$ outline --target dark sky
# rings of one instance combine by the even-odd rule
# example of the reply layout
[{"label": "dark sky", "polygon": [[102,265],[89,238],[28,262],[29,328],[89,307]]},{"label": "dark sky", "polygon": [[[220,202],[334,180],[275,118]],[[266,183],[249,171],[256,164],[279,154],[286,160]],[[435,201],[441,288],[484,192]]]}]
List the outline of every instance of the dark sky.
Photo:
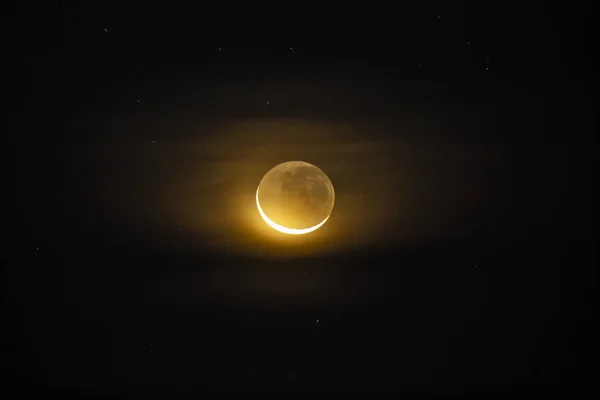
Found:
[{"label": "dark sky", "polygon": [[[262,390],[305,390],[309,393],[352,392],[390,392],[435,395],[516,391],[569,391],[590,383],[597,354],[592,296],[597,285],[596,262],[597,140],[592,75],[591,10],[571,4],[555,8],[542,2],[418,2],[413,5],[355,1],[266,4],[225,2],[178,7],[169,3],[25,2],[13,17],[17,87],[15,133],[7,136],[10,205],[5,236],[11,238],[2,277],[5,349],[2,366],[12,383],[2,390],[59,393],[168,394]],[[287,160],[303,160],[319,166],[335,184],[336,204],[330,220],[318,231],[302,237],[281,237],[260,220],[254,201],[257,184],[270,167]]]}]

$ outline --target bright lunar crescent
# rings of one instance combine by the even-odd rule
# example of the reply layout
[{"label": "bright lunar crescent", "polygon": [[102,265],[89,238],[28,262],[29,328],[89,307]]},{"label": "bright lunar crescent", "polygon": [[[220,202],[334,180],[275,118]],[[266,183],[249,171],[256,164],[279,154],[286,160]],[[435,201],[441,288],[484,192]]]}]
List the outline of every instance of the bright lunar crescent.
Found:
[{"label": "bright lunar crescent", "polygon": [[297,235],[313,232],[322,226],[330,216],[335,202],[335,195],[333,186],[327,175],[319,168],[309,163],[300,161],[290,161],[278,165],[268,171],[259,184],[256,194],[256,200],[258,211],[265,222],[273,228],[283,233]]}]

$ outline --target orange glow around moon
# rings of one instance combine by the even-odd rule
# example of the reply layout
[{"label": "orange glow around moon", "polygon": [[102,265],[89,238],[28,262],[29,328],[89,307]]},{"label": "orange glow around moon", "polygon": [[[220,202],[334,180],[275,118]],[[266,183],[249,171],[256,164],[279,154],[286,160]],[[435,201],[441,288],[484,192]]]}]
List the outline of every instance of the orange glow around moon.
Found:
[{"label": "orange glow around moon", "polygon": [[301,235],[309,233],[314,231],[320,228],[328,220],[329,216],[326,217],[323,221],[316,225],[308,228],[298,229],[288,228],[278,224],[271,220],[263,211],[260,206],[258,194],[259,191],[257,187],[256,196],[256,202],[258,210],[261,216],[266,223],[274,229],[282,233],[293,235]]}]

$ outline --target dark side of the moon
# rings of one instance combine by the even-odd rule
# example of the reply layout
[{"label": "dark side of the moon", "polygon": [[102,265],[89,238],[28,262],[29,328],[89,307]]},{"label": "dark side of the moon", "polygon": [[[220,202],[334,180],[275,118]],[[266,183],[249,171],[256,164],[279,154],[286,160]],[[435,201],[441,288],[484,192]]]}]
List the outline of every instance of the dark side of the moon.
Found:
[{"label": "dark side of the moon", "polygon": [[335,202],[334,188],[327,175],[316,166],[303,162],[288,162],[279,165],[270,170],[260,182],[258,190],[258,200],[263,211],[274,222],[285,227],[295,229],[305,229],[318,225],[330,216]]}]

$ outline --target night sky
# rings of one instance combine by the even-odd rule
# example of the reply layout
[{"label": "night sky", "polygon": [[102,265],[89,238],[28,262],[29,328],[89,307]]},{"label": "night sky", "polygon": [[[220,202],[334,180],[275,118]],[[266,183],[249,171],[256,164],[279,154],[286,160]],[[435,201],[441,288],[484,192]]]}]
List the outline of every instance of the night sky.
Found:
[{"label": "night sky", "polygon": [[[220,3],[83,2],[19,3],[10,37],[17,51],[9,60],[17,71],[4,77],[19,88],[11,103],[15,109],[3,143],[8,159],[2,283],[2,367],[8,393],[193,395],[266,392],[304,393],[308,395],[397,393],[433,396],[585,391],[595,384],[598,344],[593,298],[598,285],[596,250],[597,153],[591,9],[570,2],[554,8],[545,2],[381,2]],[[322,228],[304,237],[278,234],[261,220],[254,201],[257,186],[265,173],[279,162],[301,160],[317,165],[329,176],[337,192],[333,214]]]}]

